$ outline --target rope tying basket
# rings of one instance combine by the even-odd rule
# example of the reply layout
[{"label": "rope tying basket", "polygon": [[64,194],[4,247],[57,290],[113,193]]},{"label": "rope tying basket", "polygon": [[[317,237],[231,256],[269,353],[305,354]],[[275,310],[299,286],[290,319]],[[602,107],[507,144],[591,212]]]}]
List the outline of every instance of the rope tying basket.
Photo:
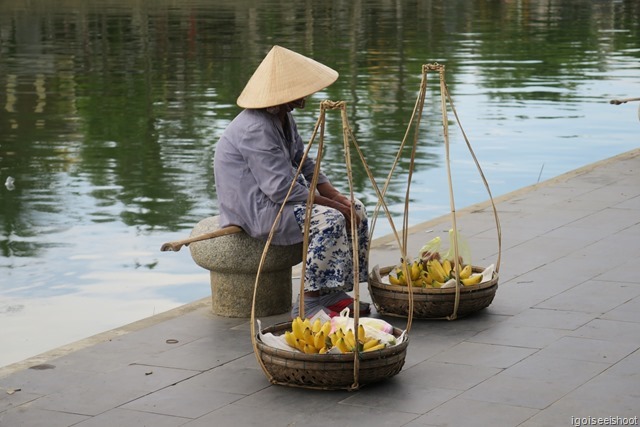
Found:
[{"label": "rope tying basket", "polygon": [[[282,323],[262,329],[260,322],[255,316],[256,299],[260,275],[277,225],[314,141],[319,133],[315,172],[309,188],[303,232],[303,261],[308,250],[311,215],[324,147],[325,114],[328,109],[341,111],[345,160],[351,206],[351,218],[355,218],[355,204],[351,160],[351,147],[355,148],[378,197],[378,208],[383,207],[400,249],[401,256],[406,257],[406,246],[400,241],[391,216],[358,144],[348,123],[345,102],[323,101],[320,105],[320,114],[309,143],[304,153],[294,178],[266,242],[255,283],[251,316],[251,336],[255,355],[263,371],[271,383],[288,386],[328,390],[338,389],[355,390],[363,385],[389,378],[400,372],[403,366],[409,341],[408,333],[412,316],[410,310],[406,330],[394,328],[378,334],[366,320],[376,321],[381,319],[360,319],[359,310],[353,310],[352,329],[335,331],[330,335],[320,335],[322,327],[313,325],[315,336],[305,335],[304,341],[293,335],[302,333],[304,314],[304,283],[306,262],[302,263],[300,286],[300,316],[289,323]],[[354,298],[353,307],[359,307],[359,286],[358,235],[355,221],[351,221],[351,237],[353,253]],[[322,342],[331,340],[332,348],[323,353]],[[348,318],[343,311],[340,320]],[[311,324],[303,332],[311,331]],[[320,343],[313,341],[321,336]],[[413,302],[410,295],[409,306]]]},{"label": "rope tying basket", "polygon": [[[417,148],[420,123],[425,103],[428,72],[437,72],[439,76],[440,90],[440,106],[445,152],[451,214],[450,246],[451,259],[461,261],[457,220],[451,174],[451,167],[448,125],[447,101],[450,107],[489,196],[496,225],[498,245],[497,260],[489,272],[482,267],[468,265],[476,276],[485,271],[481,283],[468,286],[462,279],[463,262],[454,262],[451,270],[451,288],[414,287],[410,281],[405,287],[383,282],[382,277],[391,278],[390,274],[394,267],[385,267],[371,273],[369,277],[369,290],[375,306],[381,314],[404,317],[408,316],[410,324],[412,318],[435,318],[452,320],[482,309],[491,304],[497,291],[501,252],[501,228],[495,204],[487,181],[460,121],[445,81],[445,66],[435,63],[423,65],[420,89],[413,113],[403,140],[384,187],[384,195],[406,144],[411,129],[415,128],[405,201],[403,231],[404,247],[406,247],[411,180]],[[410,278],[412,273],[405,253],[398,269],[405,278]],[[375,220],[381,205],[379,200],[371,222],[375,225]],[[370,227],[372,234],[374,226]]]}]

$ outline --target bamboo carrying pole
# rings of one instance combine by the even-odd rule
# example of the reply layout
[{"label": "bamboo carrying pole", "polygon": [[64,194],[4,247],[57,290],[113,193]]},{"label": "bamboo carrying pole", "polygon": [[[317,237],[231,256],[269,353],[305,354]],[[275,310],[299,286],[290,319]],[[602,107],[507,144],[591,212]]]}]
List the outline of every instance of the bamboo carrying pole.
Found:
[{"label": "bamboo carrying pole", "polygon": [[[623,99],[615,99],[610,101],[610,104],[619,105],[629,102],[640,101],[640,98],[627,98]],[[640,120],[640,106],[639,104],[638,113],[638,117]]]},{"label": "bamboo carrying pole", "polygon": [[180,250],[183,246],[187,246],[191,243],[209,239],[228,235],[237,233],[242,231],[242,228],[235,226],[228,226],[212,232],[206,233],[181,240],[164,243],[161,247],[161,251],[172,251],[176,252]]},{"label": "bamboo carrying pole", "polygon": [[624,103],[636,101],[640,101],[640,98],[627,98],[625,99],[619,99],[621,100],[615,99],[610,101],[610,104],[619,105]]}]

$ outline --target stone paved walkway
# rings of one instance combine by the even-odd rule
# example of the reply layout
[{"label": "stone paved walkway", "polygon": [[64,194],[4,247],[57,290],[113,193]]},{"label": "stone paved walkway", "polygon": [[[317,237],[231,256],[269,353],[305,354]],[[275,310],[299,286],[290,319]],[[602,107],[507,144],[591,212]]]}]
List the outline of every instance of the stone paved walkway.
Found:
[{"label": "stone paved walkway", "polygon": [[[612,425],[637,424],[640,413],[640,275],[636,268],[640,260],[640,150],[635,150],[496,199],[503,232],[500,285],[492,305],[476,314],[455,320],[414,320],[405,365],[401,373],[388,380],[356,391],[319,391],[271,385],[256,362],[251,345],[248,320],[212,316],[208,299],[138,322],[0,370],[0,426],[95,426],[324,426],[549,426],[578,425],[590,416]],[[488,202],[458,211],[459,226],[471,245],[476,266],[497,261],[496,227]],[[446,236],[450,218],[446,216],[410,229],[409,254],[436,235]],[[398,253],[385,237],[374,242],[370,265],[392,265],[398,261]],[[262,320],[265,325],[286,320],[286,315]],[[405,319],[387,318],[393,324],[404,329]]]}]

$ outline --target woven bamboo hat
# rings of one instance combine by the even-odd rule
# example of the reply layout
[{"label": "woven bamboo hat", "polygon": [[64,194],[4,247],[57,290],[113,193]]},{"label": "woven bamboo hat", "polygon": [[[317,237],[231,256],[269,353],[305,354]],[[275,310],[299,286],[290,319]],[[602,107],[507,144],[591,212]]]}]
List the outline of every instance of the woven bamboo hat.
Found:
[{"label": "woven bamboo hat", "polygon": [[275,45],[265,57],[248,82],[237,100],[238,106],[251,109],[264,108],[288,103],[312,94],[327,87],[338,79],[338,72],[314,60],[280,46]]}]

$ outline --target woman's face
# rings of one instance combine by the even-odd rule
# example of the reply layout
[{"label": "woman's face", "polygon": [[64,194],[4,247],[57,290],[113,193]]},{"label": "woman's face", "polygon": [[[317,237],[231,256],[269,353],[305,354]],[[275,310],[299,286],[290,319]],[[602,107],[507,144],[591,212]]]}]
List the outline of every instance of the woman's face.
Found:
[{"label": "woman's face", "polygon": [[304,109],[305,105],[305,98],[300,98],[300,99],[290,102],[286,104],[287,111],[291,111],[296,108],[300,109]]}]

